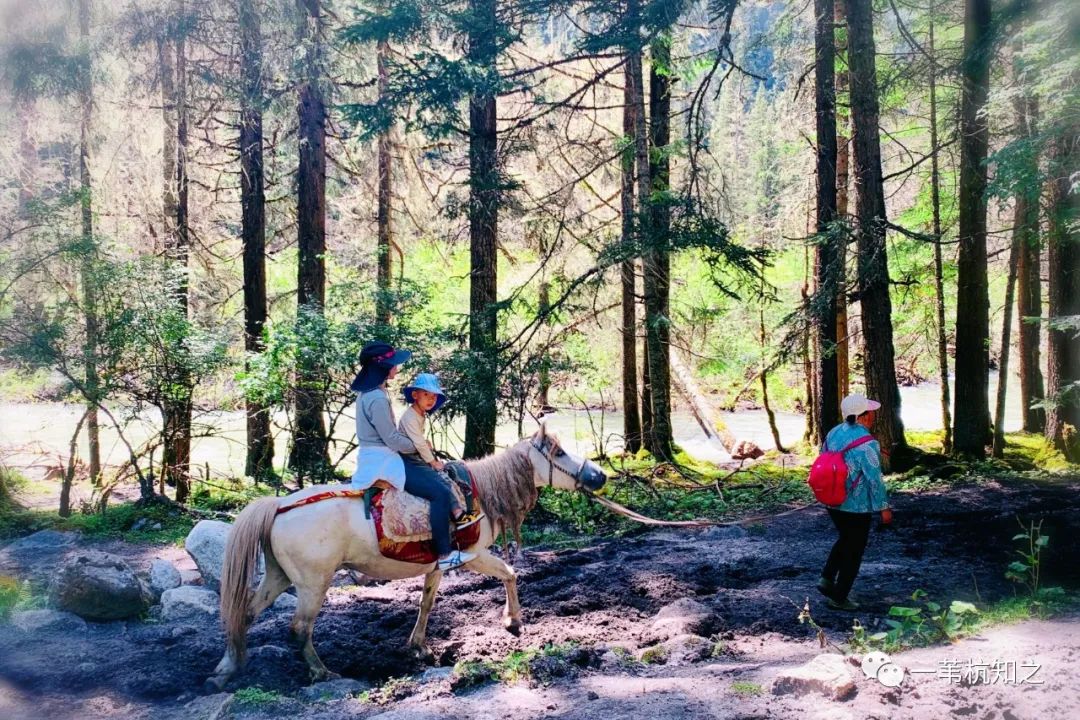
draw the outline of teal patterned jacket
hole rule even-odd
[[[856,513],[873,513],[889,507],[887,491],[883,481],[880,460],[880,446],[877,440],[872,440],[849,451],[844,457],[848,468],[847,493],[845,501],[835,509],[842,511]],[[868,430],[859,424],[849,424],[845,422],[833,428],[828,434],[823,445],[823,450],[838,452],[853,441],[870,434]]]

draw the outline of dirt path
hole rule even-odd
[[[771,679],[784,667],[800,664],[820,652],[810,630],[795,619],[812,588],[834,532],[823,511],[811,509],[749,527],[696,531],[653,531],[634,538],[603,541],[578,550],[527,550],[517,563],[526,631],[520,639],[506,634],[498,624],[504,595],[498,582],[459,572],[445,580],[429,628],[431,646],[441,667],[460,660],[499,659],[518,649],[575,641],[582,649],[578,670],[541,688],[494,686],[452,694],[446,679],[401,688],[400,718],[491,716],[511,720],[545,716],[595,718],[649,713],[662,717],[906,717],[1047,718],[1071,716],[1077,702],[1079,625],[1067,619],[996,628],[956,646],[920,650],[900,656],[906,668],[933,667],[950,656],[1018,661],[1034,658],[1043,664],[1043,685],[962,687],[923,673],[897,691],[860,676],[856,696],[845,702],[770,695]],[[957,599],[988,603],[1013,594],[1005,575],[1017,527],[1015,516],[1044,518],[1043,531],[1052,538],[1044,557],[1044,583],[1080,591],[1080,484],[987,483],[897,498],[896,531],[873,533],[856,591],[865,602],[857,617],[873,630],[891,605],[904,604],[917,587],[943,603]],[[130,622],[91,624],[87,630],[28,634],[0,625],[0,717],[186,717],[195,713],[187,704],[220,657],[223,640],[216,628]],[[315,629],[316,646],[328,666],[343,675],[376,684],[430,669],[403,651],[414,618],[422,585],[417,581],[333,588]],[[286,646],[288,615],[267,613],[254,626],[249,637],[253,660],[227,690],[258,686],[285,698],[264,706],[232,706],[236,716],[362,717],[386,712],[392,708],[351,699],[316,704],[291,699],[306,683],[304,665]],[[658,609],[683,597],[703,603],[710,614],[699,632],[716,642],[716,656],[686,666],[613,664],[603,650],[616,643],[637,651],[653,642],[648,631]],[[846,638],[853,616],[831,611],[810,597],[814,617],[836,642]]]

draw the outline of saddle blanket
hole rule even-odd
[[[384,491],[376,494],[371,501],[371,516],[374,522],[381,554],[388,558],[412,563],[425,564],[434,562],[437,558],[431,539],[430,516],[430,504],[424,499],[400,491]],[[460,530],[452,531],[452,541],[457,548],[466,548],[478,542],[481,531],[481,522],[477,522]],[[460,503],[464,504],[464,498],[455,485],[452,490]],[[473,497],[477,497],[475,482],[472,486]]]

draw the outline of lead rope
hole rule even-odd
[[[642,524],[658,526],[679,527],[702,527],[737,526],[792,514],[816,505],[818,503],[809,503],[778,514],[760,515],[733,521],[715,521],[703,520],[669,521],[660,520],[648,517],[606,498],[599,496],[588,490],[580,490],[588,497],[615,513],[626,517]]]

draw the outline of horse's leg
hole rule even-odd
[[[271,553],[264,555],[266,572],[249,605],[249,618],[253,621],[268,607],[276,600],[278,596],[288,588],[291,582],[281,567]]]
[[[426,575],[424,587],[418,617],[407,645],[423,655],[430,655],[430,651],[426,650],[425,643],[428,620],[443,574],[440,570],[434,570]]]
[[[331,581],[332,575],[315,584],[297,584],[298,594],[298,607],[290,626],[292,640],[309,666],[312,682],[318,682],[341,677],[329,671],[318,656],[312,644],[312,632],[315,619],[321,608]]]
[[[467,568],[475,572],[502,580],[506,591],[506,603],[503,615],[503,623],[506,630],[516,636],[520,634],[522,623],[516,583],[516,574],[512,567],[493,555],[487,550],[477,550],[477,558],[467,564]]]

